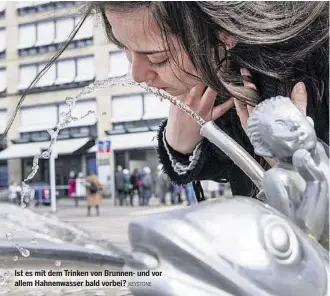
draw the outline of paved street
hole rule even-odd
[[[100,207],[100,216],[95,216],[95,209],[92,209],[92,216],[90,217],[86,216],[87,210],[87,204],[86,200],[80,201],[79,208],[75,208],[73,200],[63,199],[58,201],[56,216],[62,221],[75,225],[86,230],[99,239],[106,239],[118,247],[126,251],[130,250],[128,239],[128,227],[129,223],[139,216],[154,214],[174,210],[185,206],[186,205],[170,206],[158,206],[158,200],[152,199],[149,207],[144,207],[134,206],[136,207],[125,206],[121,207],[113,205],[113,200],[109,199],[104,199]],[[51,211],[50,207],[43,206],[33,209],[37,213],[43,214]]]

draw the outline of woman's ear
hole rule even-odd
[[[229,50],[233,48],[237,43],[237,38],[234,36],[227,33],[221,33],[220,38],[220,39],[225,45],[227,50]]]

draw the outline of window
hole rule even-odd
[[[37,31],[36,33],[36,28],[35,24],[25,24],[19,26],[19,49],[21,49],[30,48],[34,46],[36,42],[36,37]]]
[[[5,130],[7,123],[7,110],[3,109],[1,110],[0,111],[0,134],[4,134],[3,133]]]
[[[0,69],[0,93],[2,93],[6,91],[7,87],[7,74],[6,69]]]
[[[32,132],[31,134],[31,138],[30,138],[32,142],[36,142],[47,141],[50,139],[50,136],[48,132],[46,131],[43,131],[39,132]]]
[[[120,122],[122,123],[113,123],[112,129],[110,134],[122,134],[127,132],[125,127],[124,123]]]
[[[61,18],[44,21],[40,21],[35,23],[24,24],[19,26],[19,45],[18,47],[20,56],[28,55],[41,54],[46,52],[50,52],[58,50],[63,42],[67,40],[68,37],[74,29],[77,18],[72,17],[68,18]],[[70,44],[68,48],[76,48],[91,45],[93,40],[93,22],[92,18],[87,18],[82,26],[79,30],[74,39]]]
[[[90,131],[89,127],[79,127],[81,128],[77,127],[78,128],[72,127],[74,128],[70,128],[70,133],[72,138],[77,138],[88,137],[90,135]]]
[[[49,45],[53,43],[55,39],[55,22],[53,21],[47,21],[45,22],[41,22],[36,24],[37,28],[37,41],[35,45],[37,47],[47,45]]]
[[[151,119],[153,120],[148,120],[148,126],[151,131],[158,131],[159,129],[159,127],[162,121],[161,119]]]
[[[55,83],[56,73],[56,68],[53,64],[48,70],[41,78],[41,79],[37,82],[36,87],[45,87],[53,85]],[[43,70],[46,65],[46,63],[43,63],[38,65],[38,73],[39,73]]]
[[[5,29],[0,29],[0,58],[3,58],[5,56],[6,46],[6,33]]]
[[[143,112],[143,108],[142,95],[132,95],[130,96],[123,96],[113,97],[112,100],[112,121],[115,122],[121,122],[128,121],[139,120],[142,118]]]
[[[74,18],[63,18],[61,19],[57,19],[55,23],[55,27],[56,33],[55,43],[61,43],[65,41],[71,33],[74,28]]]
[[[170,102],[166,100],[160,101],[161,100],[154,95],[149,93],[144,95],[144,112],[143,119],[149,119],[166,118],[168,117]]]
[[[37,65],[31,64],[33,65],[25,65],[20,67],[20,83],[18,88],[19,90],[26,89],[37,75],[37,69],[38,71]]]
[[[68,125],[68,127],[89,126],[93,125],[95,124],[97,120],[96,113],[96,101],[94,100],[88,100],[86,101],[78,101],[74,107],[71,114],[73,115],[71,116],[77,119],[75,120]],[[59,107],[59,114],[66,113],[69,111],[69,106],[65,104],[61,104]]]
[[[123,75],[127,74],[130,70],[131,65],[126,56],[125,52],[111,52],[109,56],[109,77],[114,77]]]
[[[19,1],[16,5],[18,15],[22,16],[30,14],[42,13],[43,12],[72,7],[74,5],[75,1]]]
[[[24,132],[41,131],[45,131],[49,129],[53,129],[56,125],[58,121],[58,116],[57,105],[45,105],[43,106],[22,108],[20,112],[20,126],[19,130],[21,133]]]
[[[89,81],[93,80],[95,76],[94,61],[94,57],[92,56],[88,57],[84,57],[77,59],[77,74],[75,78],[75,81],[78,82],[85,81]]]
[[[149,129],[146,122],[142,120],[138,121],[133,121],[127,122],[125,123],[125,127],[128,132],[144,132],[149,131]]]
[[[0,167],[0,187],[7,187],[9,185],[8,182],[8,169],[7,165],[3,164],[1,164]]]
[[[93,20],[91,17],[87,17],[80,29],[74,38],[74,40],[88,39],[92,37],[93,37]],[[76,25],[80,22],[81,18],[82,17],[76,17],[75,20],[75,25]]]
[[[55,84],[59,85],[60,84],[70,83],[74,82],[76,72],[75,65],[75,60],[73,59],[67,59],[65,60],[61,60],[57,62],[57,78],[55,82]]]
[[[47,90],[56,90],[60,86],[67,88],[79,86],[83,83],[87,83],[94,80],[95,76],[94,61],[94,56],[88,56],[86,57],[72,58],[68,59],[60,60],[53,64],[45,74],[41,78],[37,83],[35,87],[37,90],[41,88],[47,88]],[[18,88],[21,91],[27,88],[35,77],[45,67],[46,63],[36,64],[22,65],[20,68],[20,84]]]
[[[69,139],[70,137],[70,133],[69,129],[62,129],[59,133],[57,140],[58,139]]]

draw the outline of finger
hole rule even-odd
[[[213,106],[215,101],[216,95],[217,97],[217,92],[212,89],[213,88],[208,87],[203,95],[201,99],[201,107],[200,111],[204,113],[205,112],[209,112],[210,109],[214,107]]]
[[[247,122],[249,117],[249,113],[247,108],[247,104],[240,101],[236,99],[234,99],[234,102],[236,109],[237,114],[239,117],[241,124],[244,129],[246,128]]]
[[[220,117],[224,114],[230,109],[234,106],[234,98],[230,98],[230,99],[223,103],[217,106],[212,109],[212,113],[211,116],[212,116],[211,120],[215,120]]]
[[[200,83],[192,88],[187,96],[185,96],[183,102],[188,106],[192,106],[196,104],[196,99],[199,103],[202,96],[206,87],[204,84]]]
[[[306,115],[307,105],[307,93],[305,85],[303,82],[298,82],[294,87],[291,93],[291,98],[292,100],[301,111]]]
[[[199,84],[191,89],[189,95],[191,97],[195,97],[193,98],[197,97],[201,98],[205,90],[206,86],[202,83]]]
[[[252,76],[250,72],[250,71],[245,68],[241,68],[240,70],[241,74],[243,77],[243,83],[245,88],[249,88],[257,90],[257,89],[255,85],[252,81]]]
[[[243,83],[245,88],[249,88],[252,89],[257,90],[257,88],[253,82],[252,80],[252,76],[250,72],[250,71],[245,68],[241,68],[240,71],[243,78]],[[247,110],[249,115],[251,115],[253,112],[255,108],[255,107],[248,105],[247,106]]]

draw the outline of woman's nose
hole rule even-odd
[[[131,61],[132,65],[131,66],[131,73],[132,77],[135,81],[139,83],[146,82],[153,80],[156,75],[156,74],[149,64],[147,58],[141,55],[133,55]]]

